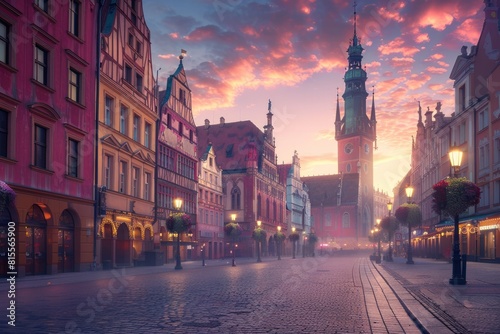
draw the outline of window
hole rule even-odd
[[[2,62],[8,64],[9,62],[9,57],[10,45],[9,41],[10,27],[7,23],[1,20],[0,21],[0,62]]]
[[[483,110],[478,113],[478,131],[479,131],[487,127],[488,125],[488,114],[487,110]]]
[[[136,14],[132,13],[131,16],[132,23],[136,26],[137,24],[137,18]]]
[[[120,127],[119,131],[123,134],[127,135],[127,125],[128,109],[126,106],[122,105],[121,104],[120,115]]]
[[[69,31],[75,36],[80,36],[79,29],[80,19],[79,14],[80,16],[80,2],[75,0],[71,0],[70,3],[70,10],[69,27]]]
[[[80,103],[81,103],[81,73],[80,73],[72,68],[70,68],[69,75],[69,98],[74,101]]]
[[[105,167],[104,174],[104,185],[109,189],[111,189],[112,183],[113,160],[113,157],[109,155],[105,155],[104,160],[104,169]]]
[[[481,193],[480,201],[478,205],[480,207],[489,206],[490,203],[489,198],[489,184],[486,184],[480,187]]]
[[[184,89],[180,88],[179,91],[179,101],[185,105],[186,103],[186,93]]]
[[[44,85],[48,86],[48,56],[49,54],[47,50],[36,44],[35,49],[35,66],[34,64],[35,71],[34,76],[35,80]]]
[[[137,74],[136,75],[136,87],[138,91],[142,93],[143,85],[143,77],[141,75]]]
[[[105,117],[104,121],[106,125],[111,126],[112,126],[113,113],[114,107],[114,99],[107,95],[105,97]]]
[[[494,164],[496,164],[500,163],[500,137],[496,137],[494,140]]]
[[[149,200],[150,198],[150,189],[151,173],[145,172],[144,175],[144,198],[145,200]]]
[[[463,85],[459,87],[458,92],[458,96],[459,102],[458,100],[459,106],[459,112],[464,111],[466,107],[466,102],[465,89],[465,85]]]
[[[8,123],[9,117],[9,113],[3,110],[0,110],[0,157],[7,157],[8,151],[8,130],[9,128]]]
[[[133,138],[135,141],[139,141],[139,133],[140,121],[140,117],[136,115],[134,115],[133,120]]]
[[[142,43],[138,41],[136,41],[136,52],[139,54],[141,54],[142,50]]]
[[[48,129],[39,125],[35,125],[35,129],[34,152],[34,166],[45,169],[47,168],[47,157]]]
[[[145,124],[144,139],[144,144],[147,148],[151,148],[151,137],[150,139],[151,133],[151,124],[150,124],[146,122]]]
[[[500,180],[495,180],[494,183],[493,203],[494,204],[496,205],[500,204]]]
[[[120,164],[120,181],[119,179],[120,184],[119,188],[119,192],[124,193],[126,192],[126,188],[127,170],[127,162],[123,161],[121,161]]]
[[[239,188],[238,187],[234,187],[231,192],[231,209],[234,210],[239,210],[241,207],[240,203],[241,197],[241,192]]]
[[[132,70],[131,66],[127,65],[125,65],[125,81],[130,84],[132,84]]]
[[[342,227],[345,228],[349,228],[350,226],[350,217],[349,213],[345,212],[342,217]]]
[[[43,11],[47,13],[48,13],[49,9],[49,1],[47,0],[36,0],[35,2],[38,7]]]
[[[133,196],[138,197],[139,195],[139,183],[140,169],[136,167],[133,167],[132,174],[132,194]]]
[[[133,46],[134,37],[132,33],[129,33],[128,36],[128,44],[130,47],[134,47]]]
[[[190,129],[189,132],[189,138],[190,142],[193,142],[193,136],[194,138],[193,130]]]
[[[209,159],[209,166],[212,167],[213,165],[213,159],[211,156]]]
[[[135,0],[131,0],[131,7],[133,11],[137,11],[137,1]]]
[[[172,121],[171,114],[168,113],[167,116],[167,128],[170,129],[172,128]]]
[[[489,167],[489,144],[486,139],[485,141],[481,141],[479,144],[479,170],[481,170],[485,169]]]
[[[268,220],[270,217],[270,203],[268,197],[266,200],[266,214],[265,216]]]
[[[179,122],[179,135],[181,135],[182,137],[183,133],[183,123],[181,122]]]
[[[458,145],[462,145],[466,140],[466,126],[465,122],[464,122],[460,124],[458,128]]]
[[[78,156],[79,150],[79,142],[73,139],[69,139],[68,144],[68,175],[75,178],[79,177],[78,170],[79,154]]]

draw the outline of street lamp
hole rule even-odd
[[[379,218],[376,219],[377,226],[375,229],[376,235],[377,233],[378,247],[378,256],[376,260],[376,263],[381,263],[381,238],[380,234],[381,232],[380,225],[381,219]]]
[[[411,222],[408,222],[408,245],[407,256],[407,260],[406,264],[414,264],[414,262],[412,258],[412,254],[411,235]],[[414,188],[409,185],[405,188],[405,190],[408,204],[412,203],[411,202],[411,200],[414,190]]]
[[[296,241],[296,239],[294,238],[292,241],[292,259],[295,259]],[[296,230],[296,228],[294,227],[292,227],[292,233],[295,237]]]
[[[305,253],[306,237],[307,239],[306,235],[306,231],[304,231],[302,232],[303,236],[303,240],[302,251],[303,258],[305,258]]]
[[[388,256],[387,262],[388,261],[392,262],[393,261],[392,254],[392,244],[391,246],[392,241],[390,237],[389,239],[389,243]],[[388,214],[389,217],[391,217],[391,212],[393,207],[393,203],[389,200],[387,204]],[[389,233],[389,238],[391,235],[391,233]]]
[[[458,177],[460,171],[461,161],[462,163],[463,152],[457,147],[452,147],[448,153],[450,161],[450,162],[452,169],[453,167],[454,177]]]
[[[180,236],[181,232],[178,231],[177,234],[177,244],[176,257],[175,255],[176,260],[176,264],[175,269],[178,270],[182,269],[181,263],[180,248]],[[178,198],[174,199],[174,208],[179,212],[180,212],[182,205],[183,201],[182,198]]]
[[[460,252],[459,229],[459,215],[455,213],[454,222],[453,242],[452,271],[452,277],[449,281],[450,284],[465,285],[466,281],[461,272],[461,257]],[[463,152],[456,147],[452,147],[449,152],[449,157],[451,166],[453,169],[455,179],[459,176],[461,162],[463,156]]]
[[[259,240],[256,240],[257,248],[257,262],[262,262],[261,258],[261,254],[260,250],[261,246],[260,247],[261,241],[261,239],[257,239]],[[260,233],[261,226],[261,222],[259,219],[257,222],[257,228],[259,231]]]
[[[236,266],[235,263],[235,244],[234,235],[232,238],[232,266]],[[234,225],[236,218],[236,214],[232,213],[234,214],[231,214],[231,219]]]
[[[281,260],[281,226],[277,226],[277,235],[276,233],[277,248],[278,260]]]

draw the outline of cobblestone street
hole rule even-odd
[[[18,283],[16,298],[16,328],[8,327],[6,332],[19,333],[126,333],[131,332],[154,333],[382,333],[416,333],[420,332],[396,301],[389,304],[386,295],[388,291],[379,285],[383,280],[376,279],[367,258],[351,255],[277,260],[273,258],[265,258],[263,263],[255,263],[255,259],[248,259],[232,268],[229,262],[219,263],[207,261],[207,266],[202,267],[200,263],[185,265],[183,270],[175,271],[169,266],[155,267],[141,271],[136,268],[99,272],[100,279],[75,280],[30,287],[29,281]],[[73,273],[73,278],[93,273]],[[0,332],[5,333],[5,321]],[[2,297],[2,310],[6,306]]]

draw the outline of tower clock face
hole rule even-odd
[[[350,143],[349,143],[345,145],[344,148],[345,153],[349,154],[353,152],[353,145]]]

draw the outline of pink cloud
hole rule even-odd
[[[405,41],[400,37],[397,38],[385,44],[379,46],[378,51],[383,55],[387,55],[396,53],[400,53],[408,56],[412,56],[419,52],[419,49],[411,46],[405,46]]]

